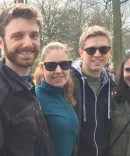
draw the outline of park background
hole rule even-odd
[[[130,0],[0,0],[0,12],[7,7],[16,3],[21,3],[19,2],[25,3],[38,9],[42,13],[43,19],[43,24],[40,31],[41,37],[41,49],[48,43],[52,41],[58,41],[67,44],[71,53],[72,59],[76,59],[78,57],[78,46],[79,38],[84,28],[90,26],[94,25],[98,25],[106,27],[110,31],[112,35],[112,56],[110,60],[114,68],[116,69],[121,61],[125,54],[125,50],[130,49]],[[32,68],[33,72],[39,61],[40,54]],[[0,51],[0,58],[2,55],[2,51]]]

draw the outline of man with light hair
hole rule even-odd
[[[84,30],[80,37],[79,44],[79,49],[80,59],[74,62],[72,67],[72,71],[74,79],[75,88],[74,95],[76,101],[76,105],[75,109],[78,115],[80,122],[80,128],[79,135],[77,141],[77,145],[75,151],[75,156],[105,156],[108,149],[108,122],[110,118],[110,107],[111,85],[111,80],[108,73],[104,67],[108,62],[111,52],[111,36],[109,32],[103,27],[99,26],[91,26]]]

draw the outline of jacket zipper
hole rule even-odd
[[[96,137],[97,123],[97,98],[95,94],[94,93],[95,99],[95,124],[94,137],[94,141],[96,148],[96,156],[98,156],[98,146],[96,142]]]
[[[35,100],[36,104],[38,104],[39,111],[40,115],[40,122],[39,124],[38,119],[35,120],[37,120],[37,124],[39,125],[41,133],[43,132],[48,138],[48,134],[43,130],[42,132],[43,124],[43,116],[41,107],[39,102],[35,96]],[[37,117],[36,112],[34,106],[33,109],[35,113],[36,118],[37,118]]]
[[[98,95],[96,95],[90,85],[87,83],[88,85],[91,89],[94,94],[95,98],[95,124],[94,137],[94,141],[96,148],[96,156],[98,156],[98,146],[96,142],[96,136],[97,124],[98,124],[97,121],[97,98],[99,94],[102,89],[106,84],[106,83],[100,88],[97,94]]]

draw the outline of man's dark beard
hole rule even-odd
[[[5,55],[8,59],[9,60],[13,63],[21,67],[25,67],[26,68],[31,66],[34,62],[39,52],[39,51],[40,50],[35,47],[26,47],[19,49],[15,49],[15,52],[9,52],[9,50],[8,50],[6,42],[4,40],[4,47]],[[31,63],[27,64],[22,64],[18,63],[15,56],[17,55],[15,54],[19,54],[23,52],[26,51],[24,52],[29,51],[30,51],[34,53],[35,54],[34,59],[34,61],[30,64]]]

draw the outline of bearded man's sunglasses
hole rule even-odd
[[[96,53],[97,49],[98,49],[100,53],[104,55],[108,53],[111,48],[110,46],[103,46],[99,47],[89,47],[84,49],[87,54],[90,55],[94,55]]]
[[[39,63],[44,65],[46,70],[49,71],[55,71],[56,67],[57,69],[58,64],[62,70],[67,70],[71,68],[72,61],[62,61],[60,62],[43,62]]]

